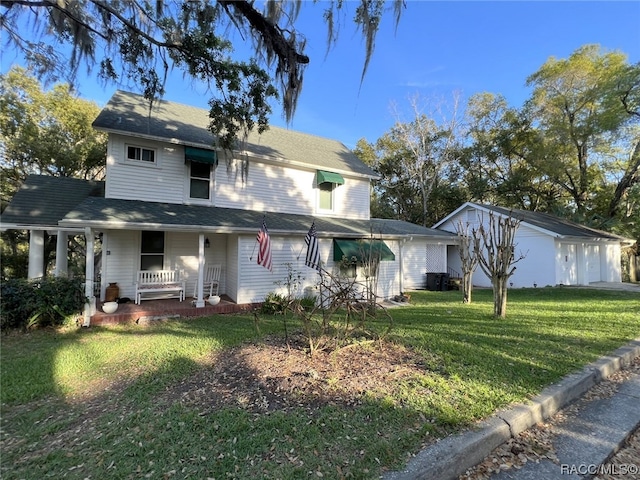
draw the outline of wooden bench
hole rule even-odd
[[[182,272],[175,270],[146,270],[137,272],[137,280],[135,286],[135,304],[140,304],[141,300],[146,300],[162,298],[179,298],[182,302],[185,298],[186,283],[183,279]],[[171,294],[169,295],[156,295],[149,297],[142,295],[147,293],[158,294]]]

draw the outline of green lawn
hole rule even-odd
[[[459,292],[412,292],[412,306],[393,309],[394,328],[390,340],[415,349],[423,360],[421,373],[401,382],[393,399],[373,395],[357,407],[326,406],[312,411],[301,408],[297,412],[261,414],[229,408],[203,414],[180,403],[158,402],[163,391],[210,365],[206,362],[212,353],[257,337],[253,316],[233,315],[160,323],[151,327],[126,326],[12,334],[1,338],[2,455],[0,476],[4,479],[59,478],[286,478],[376,478],[383,469],[397,468],[429,439],[459,430],[511,403],[525,401],[565,375],[640,336],[640,298],[634,293],[571,288],[542,288],[510,291],[506,321],[492,318],[491,291],[475,290],[473,305],[462,305]],[[261,317],[260,335],[282,332],[281,317]],[[104,390],[115,382],[124,388]]]

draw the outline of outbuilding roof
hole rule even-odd
[[[591,228],[566,219],[542,212],[536,212],[517,209],[512,209],[499,206],[470,202],[466,202],[456,210],[434,225],[433,228],[438,228],[459,213],[470,208],[476,209],[486,213],[493,212],[502,216],[510,216],[533,228],[558,237],[613,240],[624,241],[628,240],[623,237],[607,232]]]
[[[93,123],[94,128],[108,132],[215,150],[215,136],[207,129],[210,122],[208,110],[165,100],[157,100],[152,105],[141,95],[124,91],[117,91],[102,110]],[[268,130],[260,134],[255,131],[251,132],[242,147],[243,151],[255,158],[269,159],[283,163],[295,164],[317,169],[378,179],[378,174],[365,164],[342,143],[335,140],[272,126]]]

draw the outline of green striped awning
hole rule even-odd
[[[339,262],[344,258],[350,259],[355,258],[357,262],[361,263],[369,259],[371,254],[381,261],[395,261],[395,255],[387,245],[382,240],[374,239],[333,239],[334,252],[333,257],[334,261]]]
[[[213,165],[217,165],[218,161],[216,151],[186,146],[185,147],[185,161],[189,161],[193,162],[210,164]]]
[[[318,170],[316,178],[318,186],[325,183],[329,183],[343,185],[345,182],[344,178],[340,174],[336,173]]]

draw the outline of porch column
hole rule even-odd
[[[407,241],[406,237],[398,242],[399,248],[398,253],[399,275],[399,294],[402,294],[404,291],[404,281],[403,250],[403,246]]]
[[[56,254],[56,261],[54,275],[57,277],[66,276],[68,271],[68,233],[59,229],[57,233]]]
[[[85,296],[87,299],[84,310],[84,319],[83,326],[86,327],[90,326],[90,318],[96,311],[96,299],[93,293],[94,269],[94,232],[90,227],[86,227],[85,230],[86,248],[85,281]]]
[[[205,260],[205,238],[204,233],[199,233],[198,258],[198,273],[196,299],[196,308],[201,308],[205,306],[203,295],[204,270]]]
[[[44,276],[44,230],[29,230],[29,250],[28,273],[28,278],[30,279],[39,278]]]

